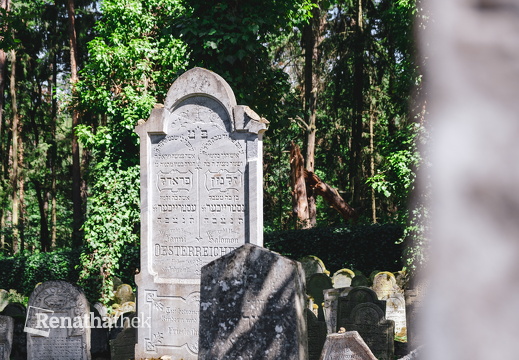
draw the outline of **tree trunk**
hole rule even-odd
[[[3,177],[7,170],[7,155],[9,152],[7,143],[4,139],[4,133],[7,127],[5,123],[5,117],[3,116],[4,106],[4,96],[6,77],[7,53],[2,49],[0,49],[0,176]],[[5,249],[5,236],[3,230],[5,229],[6,219],[6,210],[4,205],[0,206],[0,248]],[[0,7],[6,11],[9,11],[9,0],[0,0]],[[5,24],[3,30],[7,30]]]
[[[313,172],[315,168],[316,131],[317,105],[318,93],[320,92],[321,82],[319,68],[321,64],[322,53],[320,46],[323,40],[324,29],[326,24],[326,12],[323,14],[319,6],[319,0],[315,0],[316,7],[312,10],[312,17],[307,25],[304,26],[302,34],[302,41],[304,45],[305,54],[304,77],[304,87],[305,91],[304,98],[304,103],[306,130],[306,153],[305,170]],[[312,227],[316,225],[316,208],[315,197],[310,189],[307,189],[308,205],[309,226]]]
[[[55,53],[53,54],[52,73],[52,82],[49,81],[49,86],[51,97],[51,121],[52,127],[51,129],[52,145],[50,149],[49,155],[51,183],[51,188],[49,193],[51,210],[50,218],[51,230],[51,249],[55,249],[57,245],[56,243],[57,235],[57,208],[56,210],[57,202],[56,200],[57,196],[57,173],[56,175],[57,151],[56,124],[57,118],[57,104],[56,97],[54,92],[57,87],[57,57]]]
[[[370,147],[370,177],[374,177],[375,173],[374,145],[374,113],[373,106],[371,103],[370,108],[370,120],[369,125]],[[377,223],[376,199],[376,195],[374,187],[371,187],[371,197],[372,219],[373,223]]]
[[[81,228],[83,221],[83,211],[81,191],[82,182],[81,177],[80,151],[77,137],[75,133],[76,128],[79,124],[79,112],[74,105],[72,117],[72,174],[73,225],[73,235],[72,244],[74,248],[82,245],[82,239]],[[75,7],[74,0],[68,0],[67,5],[68,14],[70,54],[71,82],[73,98],[76,98],[76,84],[78,80],[77,71],[77,40],[75,28]]]
[[[18,149],[19,144],[18,139],[19,122],[17,105],[16,90],[16,52],[11,49],[11,63],[10,86],[12,113],[11,129],[12,137],[12,157],[11,180],[10,178],[12,193],[11,192],[12,200],[12,209],[11,220],[13,229],[12,232],[12,247],[11,245],[12,254],[15,254],[19,252],[20,243],[19,224],[19,195],[18,190],[19,178],[18,158],[19,154]]]
[[[44,189],[39,181],[35,180],[33,182],[36,193],[40,215],[40,243],[42,252],[47,252],[51,250],[51,242],[50,235],[47,218],[48,202],[46,199]]]
[[[294,217],[296,220],[296,228],[310,228],[308,209],[308,201],[306,189],[306,185],[304,171],[304,160],[299,146],[292,141],[291,143],[290,156],[291,175],[292,201],[292,209]]]
[[[361,197],[361,175],[362,170],[361,165],[362,147],[363,119],[363,112],[364,104],[363,100],[364,84],[364,36],[363,0],[358,0],[358,11],[355,43],[354,69],[353,104],[352,137],[351,142],[350,178],[352,181],[352,201],[355,206],[359,206]]]

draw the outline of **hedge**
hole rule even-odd
[[[286,256],[297,260],[303,256],[314,255],[322,259],[329,271],[333,272],[344,267],[361,271],[368,276],[373,270],[396,271],[401,270],[402,245],[397,243],[403,234],[403,227],[396,225],[361,225],[352,227],[330,228],[319,228],[265,233],[264,238],[265,247]],[[77,283],[79,274],[79,256],[83,249],[79,248],[72,250],[64,250],[45,253],[38,253],[27,256],[17,256],[0,259],[0,287],[7,290],[13,289],[28,297],[37,283],[52,280],[63,280],[73,283]],[[127,247],[122,255],[116,275],[124,282],[134,286],[134,279],[135,271],[139,266],[139,252],[137,247]]]
[[[396,272],[402,269],[402,256],[403,246],[400,242],[404,230],[402,226],[390,224],[380,225],[359,225],[347,227],[327,228],[315,228],[304,230],[295,230],[267,233],[264,236],[265,247],[296,260],[308,255],[315,255],[323,261],[327,269],[332,273],[342,268],[347,268],[360,271],[368,276],[372,272],[376,270]]]

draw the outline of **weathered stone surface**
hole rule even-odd
[[[352,288],[348,287],[346,288],[328,289],[323,291],[324,299],[324,304],[323,308],[324,316],[327,327],[327,333],[330,334],[337,332],[337,319],[338,301],[339,297],[343,297],[347,295]]]
[[[1,311],[6,307],[9,302],[8,297],[9,292],[4,289],[0,289],[0,311]]]
[[[321,354],[326,340],[327,332],[326,323],[318,320],[316,314],[309,309],[305,309],[306,318],[307,322],[308,340],[308,348],[309,360],[319,360]]]
[[[117,287],[117,289],[114,294],[115,300],[118,304],[122,304],[128,302],[134,302],[135,300],[135,296],[133,292],[133,290],[131,286],[127,284],[122,284]]]
[[[27,319],[25,330],[27,334],[27,360],[33,360],[40,359],[42,360],[55,359],[90,360],[90,342],[89,305],[83,291],[77,287],[64,281],[47,281],[36,287],[29,299]]]
[[[371,351],[357,331],[350,331],[340,334],[330,334],[327,336],[323,351],[320,360],[378,360]]]
[[[298,260],[301,264],[303,268],[305,275],[306,282],[308,283],[308,281],[313,274],[320,273],[328,274],[329,273],[326,269],[325,265],[323,261],[317,257],[312,255],[308,255]]]
[[[351,285],[352,280],[355,276],[355,274],[352,270],[348,269],[341,269],[334,273],[334,274],[332,278],[333,286],[335,288],[341,288],[350,287]]]
[[[252,244],[246,244],[234,251],[210,263],[202,268],[202,275],[200,309],[200,360],[237,359],[288,360],[293,359],[304,360],[308,357],[305,311],[304,277],[300,263],[288,259],[278,254]]]
[[[373,281],[372,289],[374,290],[377,295],[379,300],[386,300],[394,294],[398,293],[402,293],[402,291],[397,285],[396,278],[392,273],[388,272],[379,272],[374,276]]]
[[[404,295],[400,293],[395,293],[386,299],[386,311],[385,315],[386,319],[395,321],[395,336],[400,338],[407,337],[407,332],[406,309]]]
[[[421,282],[412,289],[406,290],[404,294],[405,298],[406,310],[407,338],[408,346],[409,350],[413,350],[426,343],[423,332],[421,330],[420,319],[423,315],[423,306],[427,292],[427,283]]]
[[[13,341],[14,323],[14,319],[8,316],[0,315],[0,360],[9,360],[11,352]]]
[[[343,327],[348,331],[357,331],[366,343],[378,360],[392,360],[394,353],[394,321],[384,319],[384,313],[379,306],[371,302],[365,302],[355,306],[350,315],[349,322],[345,323],[342,322],[338,325]]]
[[[376,293],[369,288],[365,287],[356,287],[351,290],[348,293],[345,297],[340,297],[338,301],[338,313],[337,318],[338,323],[337,330],[341,327],[340,323],[347,323],[352,322],[351,315],[354,308],[358,305],[364,303],[372,303],[379,307],[384,315],[385,314],[386,308],[386,302],[378,299]],[[350,330],[346,328],[348,331]]]
[[[136,131],[140,135],[141,190],[141,271],[136,277],[138,288],[138,317],[151,318],[150,328],[138,328],[137,358],[169,356],[186,359],[197,359],[198,345],[198,321],[200,273],[202,266],[246,243],[263,244],[262,166],[262,133],[266,130],[268,122],[246,107],[237,105],[232,89],[219,75],[201,68],[194,68],[180,76],[170,88],[164,106],[153,110],[148,121],[137,126]]]
[[[137,333],[135,328],[131,327],[122,329],[116,337],[116,338],[110,341],[111,360],[131,360],[135,358],[135,351],[136,337]]]
[[[324,321],[324,317],[323,308],[324,298],[323,291],[329,289],[333,288],[332,281],[328,275],[324,273],[316,273],[312,275],[311,274],[310,278],[307,282],[307,294],[311,296],[313,299],[314,304],[318,306],[318,318],[320,321]]]

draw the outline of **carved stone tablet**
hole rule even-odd
[[[27,318],[24,330],[27,334],[27,360],[49,359],[90,360],[90,326],[89,305],[83,291],[77,287],[64,281],[48,281],[37,286],[30,296],[27,311]]]
[[[234,251],[214,261],[202,268],[202,275],[200,309],[200,349],[199,360],[237,359],[288,360],[303,360],[308,358],[307,339],[307,331],[305,315],[304,277],[300,263],[288,259],[278,254],[251,244],[246,244]]]
[[[8,316],[0,315],[0,360],[6,360],[10,359],[10,357],[13,341],[14,323],[14,319]]]
[[[327,334],[326,323],[318,320],[316,315],[309,309],[305,309],[306,318],[307,322],[308,340],[308,348],[309,360],[319,360],[321,354],[325,343]]]
[[[186,360],[197,359],[198,345],[198,318],[200,273],[202,266],[246,243],[262,244],[262,153],[261,138],[269,123],[247,107],[237,105],[232,89],[219,75],[201,68],[193,68],[178,78],[169,90],[164,106],[153,110],[147,122],[137,126],[141,148],[141,272],[136,277],[138,288],[138,316],[151,320],[148,328],[139,327],[135,358],[156,358],[167,355]]]
[[[371,351],[357,331],[350,331],[340,334],[330,334],[327,336],[323,351],[320,360],[378,360]]]

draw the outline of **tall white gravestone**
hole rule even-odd
[[[233,92],[225,80],[213,72],[200,68],[194,68],[185,73],[176,80],[168,92],[164,107],[154,109],[148,121],[137,126],[136,131],[140,137],[141,185],[141,272],[136,277],[138,289],[137,311],[140,317],[151,319],[147,328],[139,327],[135,355],[137,359],[170,355],[174,359],[198,359],[199,289],[201,267],[246,243],[263,246],[262,231],[263,214],[262,193],[262,135],[269,123],[247,107],[237,105]]]

